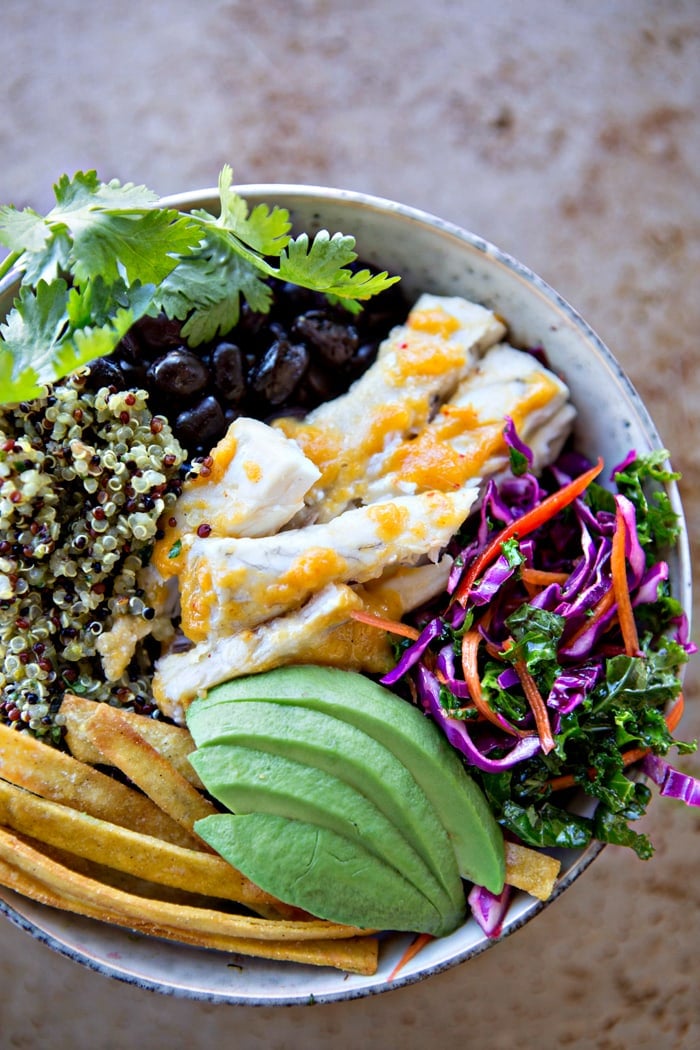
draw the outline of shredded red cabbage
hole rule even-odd
[[[500,936],[512,893],[510,886],[506,885],[501,893],[497,895],[483,887],[477,886],[472,887],[467,898],[472,915],[486,935],[490,938],[496,938]]]
[[[642,760],[641,767],[644,773],[655,783],[659,786],[661,795],[681,800],[690,806],[700,806],[700,780],[673,768],[668,762],[656,755],[650,753]]]
[[[675,542],[672,510],[659,498],[647,499],[641,484],[646,477],[658,485],[677,475],[663,473],[661,451],[644,460],[633,450],[612,470],[611,481],[623,487],[615,493],[596,483],[521,541],[512,537],[472,585],[465,603],[452,598],[464,573],[505,527],[511,527],[552,493],[574,481],[592,465],[579,454],[567,449],[541,479],[531,473],[532,453],[507,418],[503,434],[511,455],[512,472],[486,485],[477,515],[470,519],[449,550],[455,561],[445,594],[414,615],[420,635],[416,642],[403,642],[395,668],[381,681],[398,688],[410,681],[410,693],[445,734],[485,793],[495,814],[509,834],[530,846],[580,846],[593,839],[631,845],[641,857],[651,855],[651,844],[627,825],[644,812],[646,786],[624,776],[624,748],[648,750],[643,769],[665,794],[699,805],[700,782],[673,769],[663,757],[672,745],[687,752],[695,746],[674,741],[662,713],[680,694],[679,667],[696,648],[689,638],[687,617],[668,590],[669,566],[662,553]],[[639,632],[640,654],[629,657],[619,628],[611,559],[617,512],[624,520],[627,585]],[[571,815],[566,795],[556,795],[549,784],[559,780],[575,783],[598,800],[595,819]],[[478,630],[479,707],[473,702],[462,660],[462,634],[469,630]],[[522,683],[523,666],[543,699],[555,747],[543,749],[535,727],[543,727],[541,710],[536,721]],[[474,900],[484,928],[499,928],[493,917],[505,903],[474,891]],[[482,719],[483,701],[491,708],[492,721]]]
[[[537,736],[525,736],[518,738],[504,732],[502,738],[495,740],[490,728],[487,736],[481,745],[473,738],[465,721],[450,717],[440,702],[440,683],[434,674],[421,664],[416,669],[416,681],[419,699],[425,711],[432,716],[442,729],[450,743],[465,756],[469,764],[485,772],[496,773],[510,768],[527,758],[531,757],[540,750],[540,742]],[[488,752],[498,749],[502,757],[488,758]]]

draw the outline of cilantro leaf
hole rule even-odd
[[[230,330],[238,320],[242,297],[255,311],[268,312],[272,300],[269,278],[280,278],[324,293],[356,313],[357,303],[389,287],[399,278],[348,269],[356,259],[354,238],[322,231],[310,242],[305,233],[292,240],[287,209],[258,204],[251,210],[232,185],[232,169],[226,164],[219,177],[220,207],[217,216],[201,209],[188,214],[158,206],[158,197],[144,186],[99,181],[95,170],[62,176],[54,186],[56,205],[43,217],[31,209],[0,208],[0,240],[11,252],[0,265],[0,278],[13,267],[22,275],[21,291],[0,332],[0,398],[7,403],[29,399],[77,366],[111,351],[128,329],[129,320],[161,311],[184,322],[183,335],[194,347]]]
[[[66,327],[68,287],[65,281],[58,280],[50,284],[41,280],[35,290],[23,286],[12,310],[0,327],[0,383],[7,400],[23,401],[42,393],[42,385],[53,377],[52,361]]]
[[[47,241],[51,237],[51,232],[43,217],[30,208],[20,211],[12,206],[0,206],[0,242],[13,252],[20,253],[25,251],[38,252],[44,249]]]
[[[132,183],[121,184],[115,179],[105,183],[101,182],[93,169],[87,172],[77,172],[72,178],[67,175],[62,175],[54,186],[54,193],[58,206],[48,214],[47,219],[49,223],[56,217],[80,211],[87,207],[97,205],[108,209],[117,208],[121,210],[132,209],[140,210],[151,207],[159,201],[156,194],[144,186],[137,186]]]
[[[247,203],[232,187],[232,168],[225,164],[219,177],[219,192],[221,208],[216,224],[231,233],[240,241],[260,254],[278,256],[288,243],[291,225],[288,210],[276,206],[271,209],[265,204],[259,204],[250,213]],[[209,219],[208,213],[196,212],[200,218]]]
[[[124,273],[130,283],[158,284],[176,267],[179,255],[186,254],[199,244],[200,234],[192,235],[195,228],[188,219],[171,210],[150,210],[141,215],[126,215],[100,211],[91,213],[89,222],[74,225],[70,262],[74,280],[81,285],[98,273],[111,283]]]
[[[198,226],[188,217],[174,210],[156,209],[157,196],[143,186],[122,185],[116,180],[101,184],[95,172],[77,172],[72,179],[64,175],[53,188],[57,204],[43,218],[32,211],[18,212],[11,207],[0,210],[0,237],[19,257],[17,264],[30,282],[58,277],[61,270],[68,272],[74,282],[82,283],[99,274],[109,280],[115,280],[123,271],[130,282],[157,283],[176,265],[177,257],[197,248],[201,235]]]
[[[346,268],[357,258],[354,237],[338,233],[331,235],[327,230],[320,230],[311,242],[307,234],[302,234],[291,241],[281,255],[277,275],[280,279],[293,282],[307,288],[323,291],[341,299],[366,299],[395,283],[397,278],[389,278],[386,272],[374,275],[368,270],[353,271]]]
[[[115,290],[98,278],[83,289],[70,289],[64,280],[58,279],[51,283],[40,281],[35,291],[23,286],[13,309],[0,327],[0,386],[6,399],[11,402],[19,402],[42,396],[48,384],[95,358],[111,352],[133,323],[147,311],[152,290],[135,285],[128,289],[121,281]]]
[[[255,311],[265,312],[269,310],[272,294],[269,286],[256,268],[234,248],[228,235],[211,231],[203,250],[197,254],[182,260],[157,289],[154,303],[169,316],[184,320],[182,334],[191,346],[197,346],[229,331],[239,320],[241,295]]]

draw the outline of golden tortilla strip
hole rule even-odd
[[[199,789],[204,787],[187,757],[196,748],[188,729],[122,709],[120,714],[132,724],[148,743],[165,757],[185,779]],[[64,720],[65,739],[69,749],[76,758],[91,765],[101,763],[100,753],[85,732],[85,723],[94,713],[100,702],[66,693],[61,704],[60,713]]]
[[[49,846],[147,881],[192,893],[238,902],[269,918],[300,918],[304,913],[264,892],[222,858],[215,855],[184,848],[147,835],[143,835],[39,797],[21,788],[0,780],[0,824]]]
[[[27,732],[18,732],[0,723],[0,778],[46,798],[124,827],[193,849],[204,850],[204,845],[198,837],[186,831],[149,799],[133,789],[63,752],[42,742]]]
[[[521,845],[506,841],[505,846],[506,870],[505,883],[527,892],[541,900],[547,900],[551,895],[561,867],[561,862],[548,855]]]
[[[75,904],[88,903],[122,919],[122,924],[135,929],[144,929],[149,926],[161,926],[183,934],[225,936],[263,940],[332,940],[365,935],[373,932],[346,925],[318,920],[301,921],[287,920],[271,920],[234,914],[220,910],[182,905],[134,895],[101,883],[72,870],[42,853],[20,837],[0,827],[0,860],[32,877]]]
[[[119,769],[150,798],[160,809],[192,834],[195,821],[219,813],[214,805],[177,771],[163,755],[150,745],[121,711],[106,704],[99,704],[90,719],[85,722],[85,732],[103,757],[105,762]]]
[[[113,914],[87,900],[76,901],[47,886],[38,879],[0,859],[0,884],[36,902],[151,935],[199,947],[271,959],[331,967],[358,974],[370,976],[376,972],[378,959],[378,942],[375,937],[365,936],[322,941],[313,939],[305,941],[273,940],[259,941],[220,934],[202,934],[148,922],[139,925],[134,921],[126,922],[120,914]]]

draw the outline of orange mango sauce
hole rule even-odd
[[[494,456],[506,454],[507,448],[503,436],[503,419],[481,419],[473,407],[447,404],[441,408],[435,420],[414,438],[400,443],[388,458],[387,472],[395,475],[399,481],[414,483],[417,490],[436,489],[443,491],[456,491],[469,480],[479,476],[485,464]],[[515,425],[519,430],[526,417],[546,405],[557,394],[557,387],[551,379],[541,372],[535,372],[526,379],[527,391],[510,413]],[[454,449],[453,442],[460,438],[461,452]]]

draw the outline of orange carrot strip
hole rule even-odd
[[[614,589],[611,587],[599,600],[593,608],[591,614],[584,623],[571,637],[566,644],[569,646],[573,645],[585,633],[591,629],[612,607],[615,603],[615,596]]]
[[[673,733],[678,726],[682,718],[684,711],[684,695],[681,691],[674,703],[667,713],[665,719],[669,732]]]
[[[466,604],[471,588],[478,577],[498,555],[504,543],[515,536],[521,538],[531,533],[574,501],[603,470],[603,460],[599,459],[596,465],[545,499],[537,506],[509,524],[493,539],[475,559],[455,590],[454,599],[462,604]]]
[[[546,754],[553,750],[556,745],[553,736],[545,702],[541,695],[534,679],[527,669],[524,661],[515,661],[514,667],[520,679],[526,698],[533,713],[543,753]]]
[[[419,952],[424,947],[434,939],[434,935],[423,933],[416,936],[404,953],[388,977],[386,981],[393,981],[397,976],[401,969],[411,961]]]
[[[522,566],[520,571],[521,579],[526,583],[532,584],[539,587],[545,587],[552,583],[565,583],[569,577],[567,573],[542,570],[535,569],[527,566]]]
[[[517,730],[513,727],[509,727],[507,721],[499,716],[490,706],[483,695],[478,670],[477,659],[481,636],[477,630],[470,630],[463,635],[462,642],[462,663],[465,680],[469,689],[471,701],[483,718],[502,729],[514,735],[519,735]]]
[[[396,635],[402,636],[415,641],[420,637],[420,632],[414,628],[400,622],[381,617],[375,614],[360,610],[354,610],[349,613],[351,618],[359,622],[369,625]]]
[[[627,656],[636,656],[639,652],[639,640],[631,602],[627,576],[625,550],[626,526],[621,509],[618,507],[616,513],[616,527],[612,542],[611,563],[611,570],[614,593],[618,608],[618,617]]]

